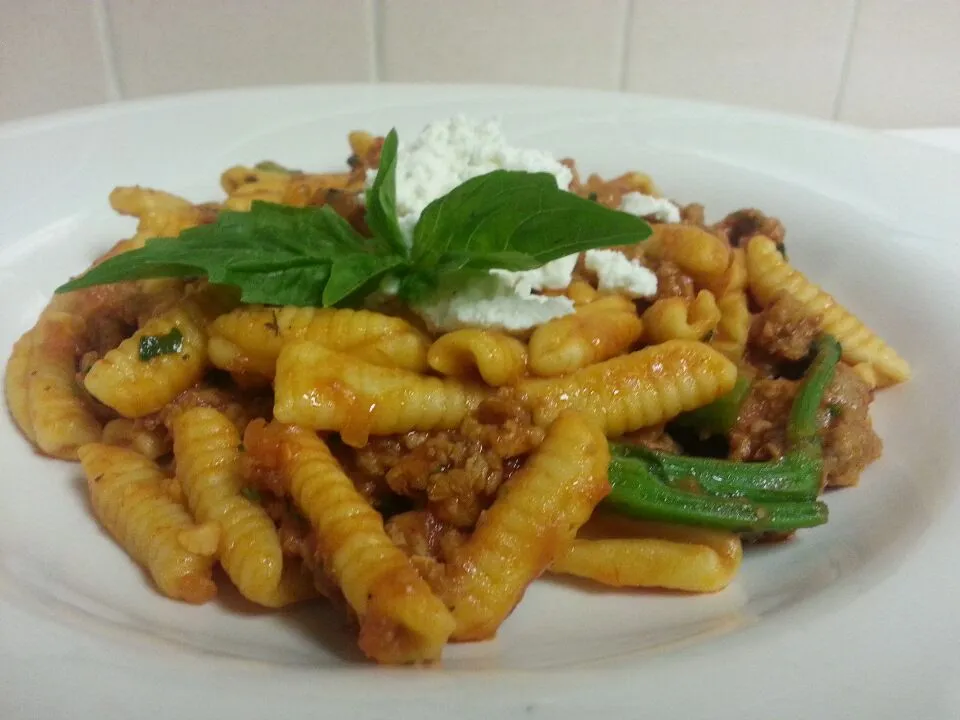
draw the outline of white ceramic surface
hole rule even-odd
[[[341,87],[250,90],[148,101],[0,126],[0,347],[5,351],[34,320],[53,287],[134,226],[110,212],[105,199],[113,185],[137,183],[167,189],[200,200],[218,196],[218,173],[228,165],[268,158],[302,167],[340,168],[347,154],[346,132],[356,128],[413,134],[426,122],[452,113],[502,116],[510,139],[578,158],[582,168],[608,174],[643,168],[676,200],[705,202],[711,217],[752,205],[784,219],[792,260],[858,312],[907,356],[915,368],[915,381],[881,395],[873,413],[886,453],[864,476],[861,488],[830,494],[831,523],[784,545],[751,550],[733,587],[707,598],[592,590],[554,581],[538,581],[493,642],[449,648],[441,669],[386,669],[360,664],[343,621],[320,606],[277,615],[251,612],[235,597],[197,608],[164,600],[97,526],[88,510],[75,466],[34,456],[4,415],[0,431],[0,718],[235,718],[397,717],[440,718],[532,717],[785,718],[960,718],[960,693],[956,690],[960,592],[953,551],[960,542],[960,460],[953,359],[960,355],[954,282],[960,263],[960,205],[949,196],[960,184],[960,157],[916,144],[823,123],[709,106],[602,93],[483,87]]]

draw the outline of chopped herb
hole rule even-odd
[[[170,332],[164,335],[148,335],[140,338],[139,347],[139,357],[142,362],[147,362],[155,358],[163,355],[179,353],[183,347],[183,336],[181,332],[178,328],[174,327]]]
[[[598,194],[595,192],[590,192],[587,197],[588,200],[595,202],[598,200]]]
[[[260,502],[261,496],[259,492],[254,488],[249,487],[245,487],[240,490],[241,495],[252,502]]]

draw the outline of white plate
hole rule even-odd
[[[270,89],[198,95],[127,104],[0,127],[0,333],[3,352],[34,321],[52,288],[133,227],[109,211],[105,198],[113,185],[140,183],[204,199],[218,197],[218,173],[229,165],[266,159],[313,168],[342,168],[349,129],[397,130],[408,137],[429,120],[460,112],[478,116],[501,115],[511,140],[578,158],[582,168],[607,174],[643,168],[675,199],[705,202],[712,218],[744,205],[759,207],[785,220],[792,260],[870,322],[911,360],[917,379],[880,397],[873,413],[886,450],[857,489],[830,494],[831,523],[782,546],[751,550],[735,585],[707,598],[584,590],[556,582],[538,581],[493,642],[449,648],[441,670],[382,669],[360,664],[343,622],[320,607],[279,615],[238,613],[230,597],[199,609],[161,599],[90,517],[75,466],[36,457],[3,416],[0,447],[0,718],[172,718],[460,717],[583,717],[585,713],[670,718],[960,718],[960,692],[951,688],[958,671],[960,506],[953,488],[960,474],[960,426],[954,390],[960,308],[957,291],[960,159],[921,146],[824,123],[703,105],[600,93],[512,88],[368,86]]]

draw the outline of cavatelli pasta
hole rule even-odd
[[[590,420],[575,413],[564,413],[551,425],[541,446],[501,490],[492,507],[482,516],[469,540],[455,552],[444,579],[444,597],[456,622],[452,638],[456,640],[477,640],[491,637],[520,600],[527,586],[543,572],[555,558],[566,552],[578,529],[590,516],[596,506],[610,490],[607,475],[609,452],[606,438]]]
[[[77,363],[86,330],[84,321],[76,315],[54,311],[46,311],[32,332],[33,344],[27,381],[27,392],[31,423],[37,445],[44,453],[58,458],[76,460],[78,448],[84,444],[100,441],[101,425],[93,413],[77,382]]]
[[[86,389],[101,402],[115,410],[124,417],[135,418],[158,412],[182,392],[196,384],[201,378],[207,366],[207,344],[206,325],[212,312],[207,298],[194,296],[186,298],[174,307],[147,322],[130,337],[95,363],[85,378]],[[170,347],[155,352],[147,358],[142,354],[141,343],[151,340],[170,343]]]
[[[853,365],[867,363],[875,369],[879,386],[884,386],[904,381],[910,378],[910,365],[858,318],[835,300],[832,296],[810,281],[799,271],[791,266],[778,251],[774,242],[766,237],[758,235],[749,240],[746,250],[746,260],[750,291],[762,307],[771,304],[778,293],[785,293],[800,303],[811,316],[820,316],[822,329],[840,340],[844,360]]]
[[[317,430],[333,430],[339,432],[346,444],[364,446],[370,434],[381,435],[418,430],[449,429],[458,425],[470,411],[476,408],[485,395],[483,388],[451,378],[428,377],[404,370],[380,367],[331,350],[316,342],[300,341],[285,346],[278,359],[275,386],[274,416],[282,422],[305,426]]]
[[[235,166],[225,171],[221,176],[221,185],[228,196],[224,204],[227,209],[237,211],[248,211],[254,201],[259,201],[277,203],[281,202],[291,180],[289,173],[258,169],[241,166]]]
[[[637,315],[635,304],[624,296],[612,295],[597,299],[578,308],[575,313],[548,321],[534,330],[529,342],[530,366],[535,374],[546,377],[566,374],[623,353],[638,341],[643,332],[643,323]]]
[[[164,476],[153,462],[131,450],[94,443],[80,447],[79,456],[85,472],[91,503],[95,514],[106,529],[136,561],[147,569],[159,589],[169,597],[192,603],[203,603],[216,596],[216,586],[211,575],[213,552],[201,555],[187,549],[212,531],[206,530],[198,537],[197,528],[184,507],[172,500],[163,489]]]
[[[566,296],[572,300],[577,307],[591,303],[601,296],[598,290],[585,280],[575,279],[570,284],[565,292]]]
[[[404,663],[437,660],[454,624],[449,612],[414,569],[406,555],[393,544],[384,530],[382,519],[360,494],[321,440],[313,433],[304,429],[256,420],[251,423],[244,435],[245,447],[258,464],[279,472],[292,499],[316,533],[316,552],[327,575],[335,581],[360,621],[360,648],[369,656],[381,662]]]
[[[751,321],[751,316],[746,295],[743,291],[736,291],[723,295],[717,303],[720,316],[715,328],[714,333],[709,342],[711,346],[735,362],[739,362],[743,355],[748,341]]]
[[[609,437],[615,437],[634,430],[668,421],[682,412],[706,405],[733,388],[737,374],[736,366],[721,354],[703,343],[683,340],[673,340],[596,364],[559,378],[530,379],[517,384],[518,395],[532,410],[535,423],[542,427],[549,425],[566,409],[577,410],[598,424]]]
[[[702,289],[692,300],[676,297],[665,298],[655,301],[642,315],[646,340],[652,343],[661,343],[671,340],[702,340],[716,328],[722,316],[713,294]]]
[[[4,388],[7,405],[13,419],[23,434],[32,442],[36,441],[31,415],[29,400],[29,389],[28,385],[33,339],[31,330],[21,336],[14,345],[7,363],[5,370]]]
[[[608,586],[661,588],[690,592],[715,592],[727,586],[735,576],[742,559],[742,548],[739,536],[735,533],[692,527],[640,521],[602,516],[587,523],[571,546],[552,563],[551,572],[586,578]]]
[[[269,607],[279,607],[316,594],[306,575],[284,574],[284,559],[279,538],[273,522],[262,507],[241,495],[243,480],[240,465],[241,435],[229,419],[214,409],[197,407],[179,414],[173,419],[174,448],[177,464],[177,476],[191,512],[199,523],[217,523],[221,528],[218,553],[221,564],[242,595],[254,602]]]
[[[329,349],[347,353],[372,364],[421,372],[428,369],[426,357],[429,343],[426,337],[403,319],[365,310],[286,307],[280,308],[243,307],[217,318],[211,326],[210,355],[213,364],[228,371],[274,377],[277,358],[284,344],[297,340],[309,340],[321,343]]]
[[[730,248],[723,240],[704,229],[694,225],[676,224],[654,224],[652,234],[641,247],[645,255],[652,258],[671,261],[694,280],[702,288],[710,288],[722,280],[730,264]]]
[[[443,334],[430,346],[427,357],[429,366],[443,375],[468,378],[478,375],[490,386],[501,386],[515,383],[525,373],[527,362],[527,349],[522,342],[504,333],[473,328],[469,328]]]
[[[131,449],[150,459],[155,460],[169,453],[171,449],[170,437],[163,426],[149,428],[135,420],[124,418],[116,418],[104,424],[101,441],[104,444]]]

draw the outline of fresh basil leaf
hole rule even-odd
[[[398,146],[398,137],[395,130],[391,130],[385,138],[381,151],[379,167],[374,182],[366,194],[366,223],[375,236],[384,241],[391,251],[404,256],[408,255],[409,249],[399,225],[396,208],[396,166]]]
[[[163,355],[180,353],[183,347],[183,336],[179,328],[173,327],[168,334],[154,336],[154,335],[141,336],[139,343],[139,358],[141,362],[147,362],[155,358]]]
[[[296,208],[256,202],[250,212],[222,212],[215,223],[186,230],[176,239],[160,238],[149,240],[143,248],[112,257],[59,288],[56,292],[66,292],[96,285],[154,277],[205,277],[214,283],[235,286],[240,289],[242,302],[310,306],[323,305],[323,291],[330,277],[331,266],[337,258],[368,253],[368,242],[330,208]]]
[[[523,253],[540,265],[557,258],[589,249],[636,243],[650,235],[650,226],[641,218],[608,208],[558,188],[551,174],[498,170],[469,180],[427,206],[415,228],[412,252],[414,262],[420,267],[430,267],[444,257],[453,254],[468,265],[478,267],[484,264],[484,258],[503,253]]]
[[[329,279],[323,292],[322,304],[327,307],[335,305],[366,289],[376,287],[385,274],[407,263],[404,257],[392,256],[385,256],[359,253],[338,258],[333,262]]]
[[[437,273],[441,274],[459,270],[487,270],[495,268],[513,271],[528,270],[542,266],[543,262],[526,253],[515,251],[506,251],[483,254],[477,254],[459,251],[447,251],[437,259]]]

